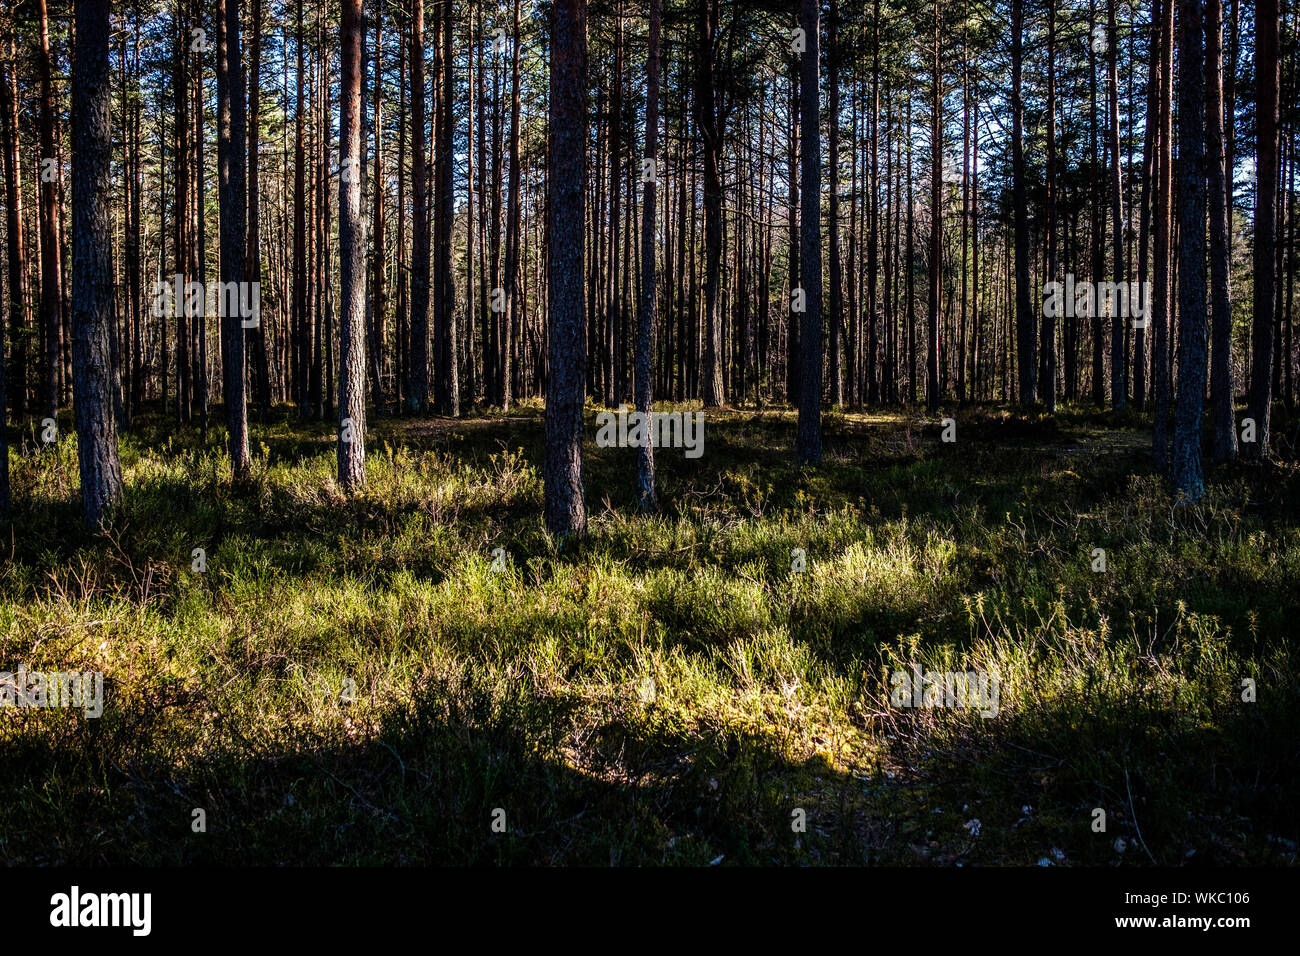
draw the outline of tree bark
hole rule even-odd
[[[1015,305],[1019,375],[1018,401],[1024,406],[1037,401],[1037,357],[1036,324],[1032,314],[1029,284],[1029,233],[1023,135],[1022,63],[1023,55],[1023,0],[1012,0],[1011,20],[1012,58],[1011,82],[1013,193],[1014,221]]]
[[[424,0],[411,0],[411,29],[409,41],[411,108],[410,120],[411,128],[413,214],[410,292],[410,356],[407,406],[410,413],[421,414],[427,410],[429,394],[429,299],[430,295],[429,214],[425,128],[424,23]]]
[[[649,425],[653,399],[654,323],[656,300],[655,232],[656,228],[658,116],[660,85],[660,42],[662,11],[662,0],[650,0],[647,63],[646,128],[643,158],[649,163],[652,175],[642,183],[641,291],[639,304],[635,377],[636,407],[643,417],[647,438],[638,449],[637,466],[638,505],[644,511],[656,510],[654,449],[649,439]]]
[[[932,414],[937,411],[940,403],[939,372],[939,335],[943,258],[942,236],[943,220],[943,164],[942,141],[943,130],[940,53],[940,32],[942,9],[939,0],[934,0],[934,11],[932,52],[931,99],[931,215],[927,344],[927,372],[926,393],[927,409]],[[1019,83],[1018,59],[1013,78]],[[1019,160],[1018,168],[1023,178],[1023,160]],[[1017,125],[1015,135],[1018,144],[1019,134]],[[1017,145],[1015,155],[1022,156]],[[1018,85],[1013,96],[1018,97]],[[1021,194],[1017,192],[1018,203]]]
[[[1172,467],[1174,491],[1191,503],[1205,494],[1201,449],[1201,432],[1207,376],[1207,347],[1205,257],[1206,189],[1203,133],[1204,113],[1202,44],[1203,36],[1200,0],[1180,0],[1179,121],[1179,158],[1180,192],[1178,288],[1179,298],[1178,373]]]
[[[1205,29],[1206,125],[1206,149],[1210,230],[1210,293],[1212,341],[1210,380],[1213,423],[1212,460],[1219,462],[1231,460],[1237,456],[1235,412],[1235,390],[1232,369],[1229,215],[1223,111],[1222,0],[1207,0]]]
[[[248,438],[245,378],[245,338],[240,305],[253,301],[246,291],[244,266],[247,253],[246,215],[246,117],[240,33],[240,0],[218,0],[218,15],[224,19],[224,30],[219,32],[218,57],[218,156],[220,187],[220,242],[224,308],[221,317],[224,341],[222,373],[228,448],[234,482],[241,485],[249,480],[251,472]]]
[[[58,232],[58,178],[59,166],[54,141],[52,71],[47,0],[37,0],[40,20],[41,49],[38,61],[40,89],[39,133],[40,147],[39,168],[40,188],[39,202],[40,216],[40,297],[41,326],[45,335],[45,371],[43,416],[57,418],[60,391],[59,387],[62,344],[63,310],[61,247]]]
[[[805,45],[801,63],[801,150],[802,172],[801,223],[801,286],[806,297],[800,338],[801,366],[801,393],[798,418],[797,461],[801,464],[817,464],[822,458],[821,408],[822,376],[822,267],[820,205],[821,199],[821,176],[819,86],[819,0],[801,0],[800,25],[804,31]]]
[[[101,0],[75,0],[76,48],[72,75],[73,227],[73,267],[76,293],[72,305],[75,412],[83,508],[86,524],[93,530],[103,525],[123,493],[113,403],[110,353],[110,331],[114,318],[114,285],[110,211],[112,143],[111,112],[112,91],[109,68],[109,5]]]
[[[582,439],[587,357],[584,333],[585,299],[586,150],[588,126],[586,0],[554,0],[551,27],[550,117],[548,282],[547,287],[549,325],[544,482],[545,521],[549,532],[561,541],[585,536],[587,524],[583,491]]]
[[[1272,368],[1274,361],[1276,215],[1279,159],[1279,0],[1256,0],[1256,162],[1257,192],[1254,227],[1252,358],[1249,411],[1256,428],[1256,441],[1248,450],[1248,457],[1262,459],[1269,456],[1271,413],[1273,394]]]
[[[361,62],[362,32],[362,0],[342,0],[340,42],[341,46],[339,221],[340,279],[342,313],[340,327],[340,367],[338,387],[339,432],[337,446],[337,474],[339,485],[347,491],[365,484],[365,394],[366,372],[364,337],[365,286],[365,225],[362,213],[361,180],[362,69]]]

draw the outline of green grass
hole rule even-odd
[[[74,439],[11,460],[17,513],[0,542],[0,670],[103,670],[105,715],[15,709],[0,710],[0,860],[9,863],[318,863],[848,864],[1070,864],[1294,863],[1299,835],[1300,728],[1294,626],[1300,606],[1300,483],[1294,462],[1217,469],[1200,505],[1177,505],[1150,466],[1145,424],[1068,408],[1053,420],[987,408],[957,413],[957,442],[939,442],[939,422],[897,413],[827,413],[825,463],[805,471],[793,467],[794,416],[787,410],[708,412],[703,458],[659,450],[661,514],[636,514],[633,452],[586,445],[589,539],[558,553],[541,525],[542,413],[531,406],[461,422],[380,420],[371,424],[366,490],[346,498],[336,488],[331,427],[299,425],[284,411],[254,430],[255,479],[250,490],[232,490],[216,429],[207,445],[148,418],[122,440],[126,498],[106,533],[81,530]],[[890,707],[890,672],[911,666],[995,674],[1001,686],[999,715]],[[207,832],[191,831],[193,809],[206,811]],[[193,548],[205,549],[206,572],[191,571]],[[1093,548],[1106,549],[1107,571],[1093,572]],[[807,571],[792,572],[792,549],[805,550]],[[1242,679],[1256,681],[1257,701],[1242,701]],[[505,810],[505,832],[492,832],[494,808]],[[1093,832],[1094,809],[1106,811],[1106,832]]]

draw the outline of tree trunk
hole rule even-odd
[[[54,142],[52,71],[47,4],[45,0],[37,0],[40,20],[41,49],[38,61],[40,84],[39,136],[40,141],[39,174],[41,183],[39,200],[40,216],[40,246],[41,326],[45,335],[45,371],[43,416],[57,418],[60,392],[59,388],[63,321],[63,298],[61,284],[62,263],[58,230],[58,181],[59,167]]]
[[[496,340],[498,350],[497,371],[498,400],[503,410],[509,411],[512,395],[512,363],[511,344],[518,319],[517,312],[521,208],[519,195],[521,179],[520,156],[521,91],[520,63],[521,51],[520,28],[520,1],[515,0],[513,11],[513,33],[511,97],[511,118],[509,140],[509,192],[507,210],[504,299]]]
[[[98,0],[75,0],[76,48],[72,76],[73,228],[73,267],[76,295],[72,303],[74,397],[83,508],[86,523],[92,530],[102,526],[123,492],[113,404],[110,354],[110,329],[114,319],[114,286],[111,233],[111,171],[112,149],[111,110],[112,91],[109,68],[109,6]]]
[[[1271,413],[1273,395],[1272,368],[1274,360],[1276,214],[1279,158],[1279,0],[1256,0],[1256,162],[1257,192],[1254,227],[1254,290],[1253,305],[1251,389],[1249,411],[1256,425],[1256,440],[1247,457],[1262,459],[1269,456]]]
[[[1223,116],[1222,0],[1207,0],[1205,29],[1206,123],[1206,150],[1210,231],[1210,296],[1212,339],[1210,381],[1213,424],[1212,459],[1218,462],[1232,460],[1237,454],[1235,415],[1235,389],[1232,370],[1230,267],[1230,250],[1228,226],[1229,208]]]
[[[1058,188],[1056,128],[1056,6],[1052,2],[1048,7],[1048,40],[1047,127],[1046,210],[1045,223],[1047,254],[1047,279],[1051,282],[1059,281],[1057,277],[1056,192]],[[1048,413],[1055,413],[1057,404],[1056,373],[1056,319],[1045,308],[1043,322],[1043,342],[1044,374],[1039,389]]]
[[[251,473],[248,438],[245,380],[245,346],[242,307],[252,301],[246,290],[244,267],[247,252],[245,150],[246,121],[240,33],[240,0],[218,0],[218,16],[224,18],[224,30],[219,31],[218,58],[218,157],[220,184],[220,218],[221,264],[224,308],[221,317],[225,347],[223,351],[223,389],[229,453],[234,483],[242,484],[249,480]]]
[[[549,184],[550,188],[548,262],[549,370],[545,416],[546,434],[544,473],[545,520],[549,532],[561,540],[585,536],[586,518],[583,490],[582,438],[586,372],[584,261],[585,257],[587,109],[587,0],[555,0],[552,10],[551,35]]]
[[[821,196],[821,177],[819,87],[819,0],[801,0],[800,24],[804,32],[805,44],[801,65],[801,138],[802,182],[801,213],[801,285],[806,299],[800,338],[801,364],[801,393],[798,418],[797,459],[800,464],[817,464],[822,457],[821,410],[822,372],[822,268],[820,206]]]
[[[1203,134],[1204,113],[1202,44],[1203,36],[1200,0],[1180,0],[1179,121],[1179,162],[1180,186],[1178,290],[1179,300],[1178,373],[1172,467],[1174,491],[1191,503],[1200,499],[1204,492],[1201,446],[1201,428],[1207,379],[1207,347],[1205,258],[1206,185]]]
[[[839,114],[840,110],[837,43],[838,21],[838,8],[835,0],[831,0],[829,15],[827,53],[828,65],[828,101],[829,119],[828,128],[829,276],[830,287],[828,299],[829,352],[830,402],[833,407],[843,404],[843,385],[842,350],[840,330],[843,319],[841,293],[841,257],[839,227]]]
[[[340,367],[338,387],[339,432],[337,446],[337,479],[343,490],[351,490],[365,484],[365,394],[366,372],[364,338],[365,282],[365,225],[362,213],[361,181],[362,69],[362,0],[342,0],[340,41],[341,45],[339,229],[341,306],[340,341]]]
[[[927,374],[926,393],[927,409],[932,414],[937,411],[940,403],[939,384],[939,335],[943,258],[942,238],[943,218],[943,170],[942,133],[943,129],[940,54],[940,30],[942,14],[941,3],[934,1],[934,30],[932,46],[931,107],[931,218],[927,344]],[[1015,134],[1018,142],[1019,134],[1017,125]],[[1017,70],[1013,75],[1018,80],[1018,59]],[[1023,170],[1023,161],[1017,168]]]
[[[9,307],[9,334],[13,347],[13,380],[7,383],[14,414],[20,422],[26,411],[26,370],[27,356],[24,344],[27,338],[26,257],[23,211],[22,166],[19,148],[17,82],[17,66],[14,40],[11,33],[9,40],[9,61],[14,72],[8,74],[0,66],[0,134],[3,138],[4,167],[6,187],[6,236]],[[4,456],[5,472],[7,477],[7,456]],[[0,426],[0,436],[5,432]]]
[[[1108,20],[1109,54],[1108,67],[1109,129],[1111,161],[1110,174],[1110,192],[1112,224],[1114,281],[1117,289],[1127,289],[1127,266],[1124,248],[1124,225],[1119,116],[1118,55],[1119,44],[1115,18],[1115,0],[1108,0]],[[1127,363],[1125,345],[1125,311],[1118,301],[1111,304],[1111,403],[1113,412],[1122,412],[1127,406]]]
[[[1023,41],[1023,15],[1022,0],[1012,0],[1011,16],[1012,48],[1011,92],[1014,229],[1015,303],[1017,353],[1019,370],[1018,399],[1023,406],[1037,401],[1037,358],[1036,325],[1031,309],[1029,282],[1029,233],[1027,203],[1027,189],[1023,143],[1022,59]]]
[[[429,298],[430,294],[429,217],[425,129],[424,16],[424,0],[411,0],[410,64],[413,224],[410,290],[410,356],[407,406],[409,411],[420,415],[427,410],[429,394]]]
[[[654,386],[652,375],[654,324],[656,297],[655,233],[656,227],[658,117],[660,70],[661,0],[650,0],[649,23],[649,45],[647,55],[646,130],[643,158],[648,162],[652,175],[642,183],[641,292],[639,304],[635,376],[636,406],[646,427],[646,439],[638,449],[637,466],[638,506],[644,511],[656,510],[654,449],[649,439]]]
[[[247,278],[252,290],[250,294],[257,310],[256,324],[249,327],[254,382],[259,422],[264,422],[269,411],[270,397],[269,366],[266,330],[261,318],[260,302],[261,272],[260,195],[259,175],[260,129],[261,41],[263,0],[252,0],[252,31],[250,42],[248,113],[248,174]]]
[[[720,110],[715,82],[715,48],[719,27],[719,0],[700,0],[698,22],[699,42],[695,107],[704,160],[705,276],[705,335],[703,353],[703,405],[707,408],[722,406],[725,402],[722,362],[722,318],[720,314],[720,265],[722,249],[723,189],[721,177],[721,159],[725,119]]]
[[[385,204],[386,188],[383,155],[383,31],[383,4],[375,4],[375,72],[373,98],[373,133],[374,137],[372,230],[373,234],[373,260],[371,268],[371,293],[369,331],[369,363],[373,400],[377,416],[384,414],[384,400],[383,381],[385,372],[384,351],[386,339],[385,308],[386,251],[385,240]]]
[[[1161,60],[1159,102],[1157,119],[1159,144],[1157,155],[1158,185],[1155,204],[1154,285],[1152,292],[1153,347],[1151,360],[1154,383],[1153,455],[1157,469],[1166,470],[1169,462],[1168,433],[1170,398],[1169,334],[1172,324],[1172,282],[1170,272],[1172,252],[1172,183],[1173,171],[1172,148],[1172,92],[1174,0],[1164,0],[1161,12],[1160,38]]]
[[[300,416],[304,419],[308,416],[308,383],[311,349],[310,318],[308,300],[307,256],[306,247],[305,132],[304,118],[305,46],[303,15],[303,0],[296,0],[296,51],[297,55],[294,172],[293,296],[294,304],[293,333],[294,369],[294,396],[299,405]]]

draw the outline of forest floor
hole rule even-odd
[[[586,484],[591,533],[583,545],[557,554],[542,528],[542,410],[529,403],[507,415],[459,421],[372,421],[365,491],[345,498],[334,484],[333,428],[298,424],[286,409],[253,430],[255,482],[234,491],[215,428],[207,443],[148,416],[122,438],[126,499],[106,534],[81,531],[74,438],[13,460],[16,521],[0,547],[0,670],[104,672],[103,716],[44,708],[0,711],[0,863],[325,863],[1176,865],[1295,862],[1300,834],[1300,682],[1294,626],[1300,606],[1300,475],[1288,421],[1275,423],[1281,460],[1213,469],[1203,502],[1178,506],[1150,462],[1150,419],[1066,408],[1052,419],[981,407],[956,412],[955,442],[942,442],[940,420],[906,412],[825,415],[825,463],[804,471],[793,466],[794,415],[789,409],[707,412],[703,457],[658,450],[660,515],[635,513],[633,450],[595,447],[595,408],[588,408]],[[902,708],[891,704],[892,675],[915,666],[996,677],[997,716],[966,708]]]

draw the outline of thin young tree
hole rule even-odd
[[[1161,61],[1157,117],[1159,145],[1157,152],[1157,194],[1155,203],[1154,280],[1152,303],[1153,348],[1151,357],[1154,385],[1153,456],[1157,468],[1164,471],[1169,465],[1168,432],[1171,387],[1170,379],[1169,340],[1173,314],[1172,261],[1172,185],[1173,171],[1172,148],[1173,133],[1172,120],[1173,30],[1175,0],[1164,0],[1161,9],[1160,35]]]
[[[15,415],[20,421],[26,412],[26,372],[27,354],[24,345],[28,331],[27,319],[24,221],[23,214],[22,163],[19,156],[17,114],[17,67],[14,56],[14,39],[11,31],[9,39],[10,62],[14,64],[9,71],[0,66],[0,140],[3,144],[3,166],[5,178],[6,218],[7,290],[9,301],[8,330],[13,350],[13,379],[7,383],[9,395]],[[7,487],[7,455],[0,452],[4,459],[5,478]],[[4,422],[0,420],[0,437],[5,434]],[[0,404],[7,397],[0,393]]]
[[[75,294],[72,300],[73,382],[82,500],[86,524],[93,530],[102,526],[123,494],[112,389],[109,331],[114,320],[114,278],[110,204],[112,191],[111,169],[112,153],[111,107],[112,91],[109,66],[109,3],[105,0],[76,0],[74,11],[76,36],[72,78],[72,104],[73,274]]]
[[[1011,71],[1012,153],[1013,181],[1015,290],[1015,322],[1019,378],[1018,399],[1021,404],[1032,404],[1037,398],[1037,357],[1036,324],[1032,315],[1029,282],[1029,233],[1026,178],[1023,137],[1023,96],[1022,85],[1024,21],[1022,0],[1012,0],[1011,19],[1012,66]]]
[[[1257,189],[1254,219],[1252,358],[1249,412],[1255,423],[1255,441],[1248,451],[1248,457],[1263,459],[1269,455],[1275,337],[1276,206],[1278,193],[1280,78],[1279,51],[1279,0],[1256,0],[1256,167]]]
[[[646,427],[645,438],[638,450],[637,465],[638,504],[643,511],[656,509],[654,449],[650,439],[649,425],[653,398],[654,321],[656,301],[655,231],[656,227],[658,118],[660,87],[660,43],[663,0],[650,0],[647,64],[646,125],[643,159],[649,175],[643,177],[641,250],[642,285],[638,313],[635,377],[636,406]]]
[[[926,402],[928,411],[932,414],[938,410],[940,402],[939,364],[940,358],[939,330],[940,322],[943,257],[942,231],[943,227],[943,117],[941,51],[940,36],[942,9],[939,0],[934,0],[931,75],[931,211],[929,297],[928,304]]]
[[[1210,234],[1210,276],[1211,334],[1212,338],[1210,384],[1213,426],[1212,459],[1219,462],[1231,460],[1238,454],[1235,421],[1235,390],[1232,365],[1230,269],[1229,206],[1224,135],[1223,96],[1222,0],[1207,0],[1205,30],[1206,115],[1206,140]]]
[[[838,36],[840,27],[836,0],[830,0],[827,34],[828,102],[828,233],[829,250],[828,275],[830,287],[827,297],[828,314],[829,401],[832,406],[842,405],[844,399],[842,359],[842,346],[840,332],[843,316],[841,292],[841,273],[839,172],[840,152],[839,125],[840,104],[839,97],[839,65]]]
[[[821,407],[822,377],[822,267],[820,210],[821,194],[821,151],[819,93],[819,26],[820,17],[819,0],[801,0],[800,26],[803,31],[804,47],[800,66],[801,76],[800,132],[802,169],[800,278],[804,301],[800,342],[801,362],[797,441],[797,461],[801,464],[820,463],[822,456]]]
[[[247,259],[245,270],[252,289],[258,312],[257,323],[249,328],[248,333],[255,400],[257,404],[259,422],[264,422],[269,411],[270,399],[269,361],[266,328],[260,317],[260,293],[262,274],[262,239],[260,231],[260,198],[259,163],[261,123],[260,113],[262,29],[263,0],[251,0],[252,8],[249,66],[247,168]]]
[[[365,400],[366,371],[364,328],[365,298],[365,225],[362,213],[360,160],[361,156],[362,70],[361,57],[362,35],[362,0],[342,0],[341,33],[339,224],[341,316],[338,397],[339,428],[337,446],[337,472],[339,485],[347,491],[365,484]]]
[[[292,329],[294,394],[299,406],[299,414],[304,420],[308,415],[308,381],[312,342],[309,311],[306,239],[307,200],[306,196],[305,113],[306,106],[304,90],[306,74],[303,0],[297,0],[295,17],[296,31],[296,90],[293,203],[294,207],[293,242],[293,308]]]
[[[1112,226],[1112,243],[1114,280],[1117,289],[1127,289],[1127,263],[1124,244],[1124,223],[1121,145],[1120,137],[1118,64],[1119,46],[1116,22],[1116,0],[1108,0],[1108,27],[1109,47],[1107,88],[1109,107],[1109,151],[1111,155],[1109,183]],[[1111,404],[1113,412],[1122,412],[1127,406],[1127,363],[1125,345],[1125,311],[1118,302],[1113,302],[1111,308]]]
[[[1057,281],[1057,257],[1058,253],[1056,211],[1058,186],[1056,105],[1056,4],[1048,2],[1048,46],[1046,166],[1046,204],[1045,215],[1047,275],[1049,281]],[[1056,316],[1045,308],[1042,329],[1042,342],[1044,375],[1039,383],[1039,390],[1048,413],[1055,413],[1057,405]]]
[[[549,317],[548,346],[549,369],[545,416],[544,508],[546,525],[551,534],[562,540],[584,537],[587,527],[583,486],[582,436],[587,354],[584,325],[586,306],[584,275],[586,204],[586,149],[588,126],[586,0],[556,0],[552,9],[549,123],[550,137],[548,180],[550,185],[547,300]]]
[[[58,161],[54,141],[54,104],[49,23],[46,0],[38,0],[41,41],[40,55],[37,59],[40,84],[39,136],[40,153],[39,162],[40,315],[45,337],[44,417],[56,418],[59,404],[63,321],[62,266],[58,222]]]
[[[702,144],[704,174],[705,278],[704,284],[705,318],[703,357],[703,403],[705,407],[721,407],[726,400],[724,391],[720,271],[723,235],[723,191],[721,158],[728,111],[718,88],[715,59],[720,27],[720,0],[697,0],[697,65],[696,88],[693,100],[696,125]]]
[[[509,170],[505,251],[505,270],[502,309],[498,314],[495,339],[499,354],[496,361],[497,377],[497,401],[503,410],[509,411],[512,395],[512,344],[518,319],[518,281],[520,252],[521,204],[520,200],[521,166],[520,160],[521,88],[520,65],[522,40],[520,29],[520,1],[515,0],[513,7],[511,65],[511,94],[509,146]],[[497,180],[499,186],[499,160]]]
[[[407,407],[410,412],[418,414],[426,412],[429,396],[429,357],[430,235],[425,117],[424,0],[411,0],[411,20],[409,43],[411,110],[410,114],[412,161],[413,226],[410,273],[410,336]]]

